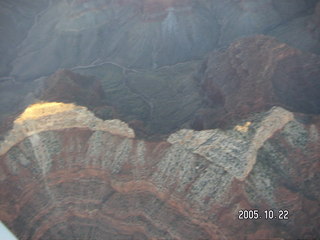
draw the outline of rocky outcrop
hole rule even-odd
[[[38,79],[32,83],[26,83],[11,81],[7,81],[0,83],[0,136],[10,129],[13,121],[28,105],[39,102],[56,102],[73,103],[87,107],[99,117],[105,120],[108,119],[118,118],[116,110],[107,104],[103,88],[100,81],[91,76],[84,76],[73,72],[69,70],[59,70],[51,76]]]
[[[212,53],[204,64],[199,73],[198,80],[207,98],[206,103],[208,107],[213,113],[207,117],[201,111],[193,125],[198,128],[206,128],[214,126],[220,126],[228,122],[242,118],[253,112],[257,112],[266,110],[275,105],[282,106],[292,111],[316,114],[320,113],[320,84],[319,80],[320,72],[320,60],[319,56],[303,52],[293,48],[270,37],[261,35],[257,36],[244,38],[235,42],[227,49]]]
[[[96,66],[85,68],[75,68],[73,71],[82,75],[96,76],[100,81],[105,94],[106,103],[110,106],[114,107],[117,117],[126,122],[131,123],[136,130],[144,135],[145,130],[148,134],[146,135],[163,134],[169,134],[178,129],[192,118],[192,116],[201,106],[201,101],[202,97],[199,93],[199,87],[194,80],[194,74],[199,67],[199,61],[193,61],[164,67],[154,70],[149,70],[141,71],[125,67],[111,62]]]
[[[251,122],[247,122],[242,126],[237,125],[231,133],[226,133],[218,129],[195,132],[192,130],[181,130],[177,133],[173,134],[168,138],[168,142],[173,143],[178,143],[185,148],[204,157],[208,160],[222,167],[233,176],[243,181],[251,171],[256,161],[257,152],[263,145],[266,140],[273,136],[273,134],[284,126],[289,122],[293,120],[293,114],[280,108],[274,108],[271,112],[264,120],[259,123],[259,126],[253,126]],[[248,138],[239,138],[237,131],[240,132],[245,133],[249,132],[249,128],[255,128],[255,133]],[[209,140],[210,144],[206,144]],[[218,158],[220,162],[216,162]]]
[[[320,95],[319,20],[320,6],[317,0],[101,0],[32,1],[0,1],[1,22],[0,59],[0,219],[21,239],[188,239],[192,240],[231,239],[316,239],[320,237],[319,227],[320,217],[319,161],[320,131]],[[239,219],[256,215],[241,215],[240,210],[258,210],[259,214],[256,219]]]
[[[0,135],[9,130],[13,119],[23,111],[28,105],[42,101],[53,101],[78,104],[86,107],[98,117],[105,120],[117,118],[129,123],[131,127],[135,129],[138,137],[149,138],[159,138],[159,135],[171,133],[187,123],[201,104],[201,96],[198,92],[199,88],[192,77],[199,66],[198,60],[161,68],[156,70],[138,71],[110,62],[90,67],[77,67],[72,70],[59,70],[50,76],[37,79],[34,83],[24,82],[8,82],[0,83]],[[29,91],[28,95],[24,96]]]
[[[74,104],[85,106],[93,112],[99,117],[103,119],[111,119],[119,117],[118,116],[117,112],[113,107],[108,105],[103,87],[100,81],[94,77],[90,76],[86,76],[75,73],[69,70],[60,70],[52,75],[39,81],[38,87],[34,97],[36,98],[35,102],[39,101],[54,101],[68,103],[76,103]]]
[[[103,121],[97,118],[83,107],[77,107],[72,104],[68,104],[53,102],[42,102],[29,106],[15,121],[14,127],[11,131],[11,134],[8,135],[0,149],[0,152],[3,153],[10,149],[15,142],[18,142],[30,135],[32,135],[44,131],[56,130],[68,128],[91,128],[95,131],[102,131],[104,130],[117,135],[133,138],[134,136],[133,130],[127,127],[125,123],[121,123],[114,120],[109,120]]]
[[[2,220],[21,239],[110,239],[247,239],[270,238],[311,238],[319,236],[318,222],[319,218],[319,188],[317,183],[320,131],[319,119],[315,118],[307,124],[297,120],[293,114],[281,108],[274,108],[268,112],[261,114],[226,131],[218,130],[195,131],[189,130],[182,130],[171,135],[167,141],[149,142],[135,139],[132,130],[118,120],[106,121],[99,120],[84,108],[70,104],[54,103],[30,106],[16,121],[13,129],[1,144],[0,159],[0,212]],[[279,217],[278,210],[284,209],[289,211],[289,220],[263,220],[266,209],[273,209]],[[252,220],[238,220],[239,209],[259,209],[262,219]]]
[[[38,90],[38,99],[51,102],[57,101],[66,102],[72,102],[81,105],[90,107],[102,105],[104,100],[104,93],[102,89],[101,83],[96,79],[76,74],[71,71],[67,70],[60,70],[53,75],[43,81],[42,85]]]

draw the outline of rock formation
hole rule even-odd
[[[255,115],[245,127],[237,126],[227,131],[217,130],[196,131],[190,130],[182,130],[171,135],[167,141],[149,142],[134,139],[134,133],[127,125],[116,120],[106,121],[99,120],[84,108],[70,104],[56,103],[44,103],[31,106],[15,121],[14,127],[1,144],[0,157],[1,218],[20,239],[206,239],[236,239],[247,238],[251,239],[283,237],[288,238],[295,237],[306,238],[319,235],[318,220],[319,187],[316,183],[319,167],[319,147],[320,126],[318,117],[313,123],[303,124],[295,119],[293,114],[281,108],[274,108],[267,113]],[[285,209],[289,211],[289,220],[238,220],[239,209],[259,209],[262,217],[266,209]]]
[[[29,3],[25,6],[16,0],[11,3],[4,1],[0,7],[6,11],[4,15],[5,22],[13,22],[8,26],[3,26],[3,36],[14,33],[14,42],[8,37],[4,39],[3,46],[20,44],[18,48],[11,47],[12,50],[2,49],[6,57],[3,61],[1,74],[4,78],[9,75],[20,80],[31,80],[42,76],[51,74],[59,68],[68,68],[100,64],[106,61],[112,61],[124,66],[150,69],[203,57],[208,51],[225,46],[242,36],[257,34],[264,34],[271,35],[295,47],[308,51],[319,53],[319,36],[314,32],[319,32],[319,25],[313,20],[318,18],[314,12],[316,0],[261,0],[257,1],[247,0],[238,1],[234,0],[143,0],[121,1],[105,0],[83,1],[44,1],[40,4]],[[15,30],[17,21],[25,21],[26,25]],[[31,14],[26,18],[21,12]]]
[[[106,63],[98,66],[87,68],[75,68],[74,71],[82,75],[86,75],[95,76],[101,82],[105,95],[105,102],[115,109],[115,115],[122,120],[128,122],[138,122],[143,123],[145,129],[149,135],[160,134],[168,134],[186,124],[192,116],[201,106],[202,97],[199,93],[197,84],[194,80],[194,75],[199,67],[199,61],[193,61],[164,67],[154,70],[147,70],[143,71],[129,68],[113,63]],[[63,101],[61,98],[56,101]]]
[[[252,113],[267,110],[272,106],[279,105],[296,112],[302,112],[312,114],[320,114],[320,83],[319,79],[320,73],[320,60],[319,56],[303,52],[282,43],[273,38],[261,35],[242,39],[233,43],[230,47],[225,50],[212,53],[204,63],[199,73],[198,80],[206,96],[206,104],[213,113],[208,117],[202,112],[198,113],[198,117],[194,123],[199,129],[226,124],[226,119],[233,120],[238,120]]]
[[[13,68],[12,75],[18,76],[23,79],[28,79],[38,77],[45,73],[53,73],[58,67],[69,68],[80,65],[98,64],[105,61],[113,61],[126,66],[130,66],[148,68],[166,65],[188,60],[201,56],[213,48],[218,36],[218,27],[217,22],[209,11],[199,5],[195,7],[190,1],[108,1],[100,0],[83,2],[71,1],[64,1],[54,2],[50,8],[40,16],[39,21],[46,23],[35,25],[30,29],[28,37],[22,42],[22,49],[12,64]],[[33,39],[40,34],[41,38]],[[36,53],[33,49],[40,49]],[[32,57],[33,61],[29,62]]]
[[[101,240],[106,239],[212,240],[231,239],[320,239],[320,190],[319,186],[320,154],[320,2],[316,0],[63,0],[5,0],[0,2],[0,52],[2,57],[0,61],[0,220],[6,224],[20,240],[48,239],[52,240],[69,239]]]

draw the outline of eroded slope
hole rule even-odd
[[[319,170],[318,162],[319,152],[319,120],[314,119],[312,123],[304,124],[296,120],[292,113],[280,108],[275,108],[250,120],[250,124],[245,122],[228,131],[214,130],[200,131],[182,130],[170,136],[167,141],[149,142],[135,139],[132,130],[118,120],[104,121],[97,119],[83,107],[58,103],[64,111],[27,118],[23,115],[16,122],[14,128],[1,144],[0,184],[2,189],[0,210],[3,221],[15,232],[20,239],[57,239],[62,238],[75,239],[79,238],[96,239],[116,238],[127,239],[227,239],[246,237],[250,239],[278,237],[311,237],[319,235],[316,221],[319,217],[319,191],[316,181]],[[264,209],[288,209],[290,216],[289,220],[273,220],[241,221],[237,219],[238,210],[243,209],[258,208],[262,214]],[[301,176],[292,170],[301,172]],[[308,191],[304,188],[303,184],[308,187]]]

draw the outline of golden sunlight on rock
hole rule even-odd
[[[69,111],[75,108],[75,104],[69,104],[57,102],[40,102],[42,103],[37,103],[29,106],[15,121],[15,122],[20,123],[26,120],[35,119],[50,115],[52,115],[63,112],[68,111]]]
[[[68,104],[56,102],[43,102],[31,105],[14,121],[14,125],[12,129],[0,146],[0,155],[5,153],[15,144],[30,136],[38,134],[45,131],[57,131],[72,128],[85,129],[89,129],[93,131],[103,131],[118,136],[129,138],[134,138],[136,133],[125,123],[117,119],[107,120],[103,120],[97,117],[85,107],[72,104]]]
[[[249,122],[246,122],[243,126],[239,125],[235,126],[235,128],[233,128],[237,131],[242,132],[244,133],[247,132],[251,124],[251,122],[247,121]]]

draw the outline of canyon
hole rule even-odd
[[[67,0],[7,1],[0,1],[0,52],[2,56],[0,63],[0,219],[20,240],[36,239],[79,239],[83,240],[116,239],[162,239],[218,240],[223,239],[316,239],[320,237],[320,187],[320,2],[316,0],[224,0]],[[258,218],[242,219],[241,211],[259,211]]]
[[[320,122],[318,117],[313,123],[306,125],[296,120],[292,113],[279,107],[273,108],[266,113],[257,115],[248,127],[230,129],[226,131],[217,129],[200,131],[188,130],[181,130],[170,135],[166,141],[150,142],[136,139],[133,130],[118,120],[99,120],[84,107],[60,103],[43,103],[31,106],[15,121],[14,126],[1,146],[1,216],[21,239],[62,239],[69,235],[74,239],[235,239],[247,237],[251,239],[279,237],[288,238],[302,237],[307,238],[318,234],[317,222],[318,214],[319,188],[317,183],[319,164],[319,144]],[[289,220],[238,220],[239,209],[257,209],[262,212],[270,208],[289,210]]]

